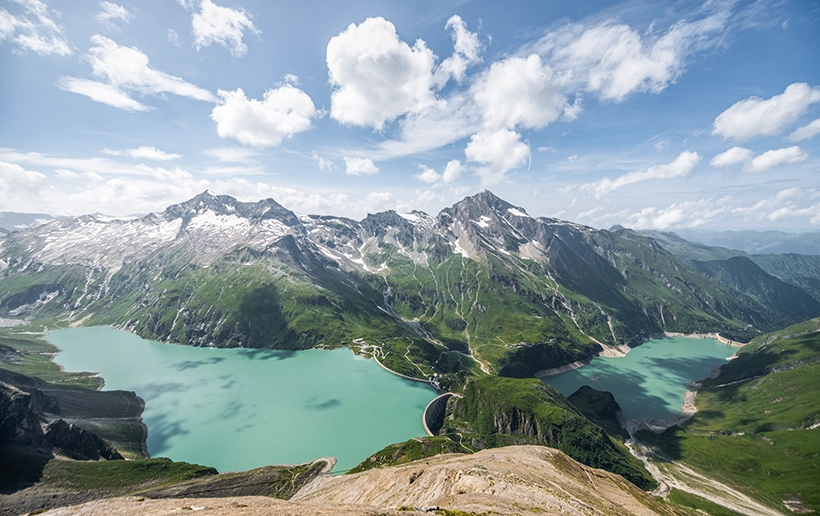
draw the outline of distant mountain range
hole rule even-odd
[[[678,235],[690,241],[710,246],[722,247],[744,251],[751,254],[783,254],[790,253],[814,255],[820,255],[820,231],[799,233],[790,233],[772,230],[764,231],[747,230],[743,231],[724,231],[690,230],[685,229],[677,231]]]
[[[131,220],[111,220],[87,216],[56,220],[0,238],[0,317],[35,319],[50,327],[72,323],[111,324],[149,338],[202,346],[295,348],[347,346],[377,356],[387,367],[416,378],[436,378],[471,369],[518,377],[641,342],[660,332],[719,333],[735,340],[744,340],[820,315],[820,291],[809,281],[774,272],[788,266],[779,261],[764,268],[757,258],[621,228],[610,232],[552,218],[537,218],[486,191],[463,200],[437,214],[381,212],[357,221],[341,217],[296,214],[270,199],[249,203],[207,192],[160,212]],[[820,277],[810,260],[804,266],[808,279]]]
[[[46,223],[56,218],[46,214],[17,213],[15,212],[0,212],[0,235]]]

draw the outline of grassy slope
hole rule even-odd
[[[718,379],[704,381],[697,400],[699,411],[683,429],[674,427],[660,436],[644,432],[639,436],[645,441],[658,445],[668,458],[681,461],[713,476],[729,482],[747,492],[782,508],[781,500],[796,496],[809,508],[820,511],[820,428],[808,429],[820,420],[820,318],[782,331],[755,339],[739,353],[739,357],[726,365]]]
[[[625,447],[614,441],[599,427],[580,414],[558,391],[538,379],[517,379],[492,376],[471,379],[464,390],[463,398],[451,398],[448,417],[444,421],[443,432],[449,434],[477,434],[469,442],[476,449],[514,444],[540,444],[560,449],[579,462],[620,474],[643,489],[654,487],[654,480],[638,461],[629,454]]]
[[[386,447],[356,466],[351,473],[389,465],[394,465],[444,453],[472,453],[481,449],[524,444],[538,444],[560,449],[579,462],[620,474],[638,486],[647,489],[655,487],[654,481],[639,461],[631,456],[624,446],[610,438],[601,428],[584,417],[556,390],[538,379],[518,379],[493,376],[470,378],[461,398],[451,398],[440,436],[413,439]]]
[[[585,385],[583,385],[566,399],[580,412],[591,421],[600,426],[611,436],[623,441],[629,438],[629,434],[621,425],[618,420],[618,414],[621,410],[613,395],[607,391],[600,391]]]

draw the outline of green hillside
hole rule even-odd
[[[665,459],[680,461],[782,509],[784,500],[798,499],[809,509],[820,510],[820,376],[820,319],[814,319],[778,332],[756,338],[739,352],[737,358],[724,366],[718,378],[704,381],[697,398],[698,413],[682,427],[673,427],[660,436],[645,431],[640,434],[641,440],[658,446]]]

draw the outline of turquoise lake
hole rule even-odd
[[[94,371],[105,379],[105,390],[133,390],[147,402],[142,418],[148,428],[147,444],[150,455],[216,467],[220,472],[245,470],[271,464],[296,464],[331,455],[339,460],[333,472],[345,471],[387,445],[425,435],[421,421],[424,408],[438,394],[430,386],[397,377],[380,368],[376,362],[354,355],[349,349],[288,351],[201,348],[153,342],[107,327],[60,329],[47,334],[47,340],[62,350],[54,360],[68,371]]]
[[[738,349],[711,339],[679,338],[666,338],[649,341],[631,350],[625,357],[619,358],[596,357],[587,365],[575,370],[541,378],[567,397],[585,384],[598,390],[611,392],[620,406],[625,417],[636,419],[654,418],[661,419],[675,419],[680,413],[688,383],[706,378],[711,374],[712,368],[726,363],[726,358],[734,354]]]

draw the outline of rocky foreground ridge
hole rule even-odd
[[[44,513],[50,515],[80,515],[125,514],[154,515],[191,511],[202,511],[209,514],[353,515],[477,514],[555,514],[584,515],[611,514],[672,515],[685,513],[642,491],[619,476],[580,464],[558,450],[536,446],[514,446],[483,451],[472,455],[454,454],[434,457],[399,466],[380,468],[353,475],[335,477],[323,476],[306,486],[288,501],[262,497],[195,498],[153,500],[137,496],[94,501],[82,505],[57,509]]]

